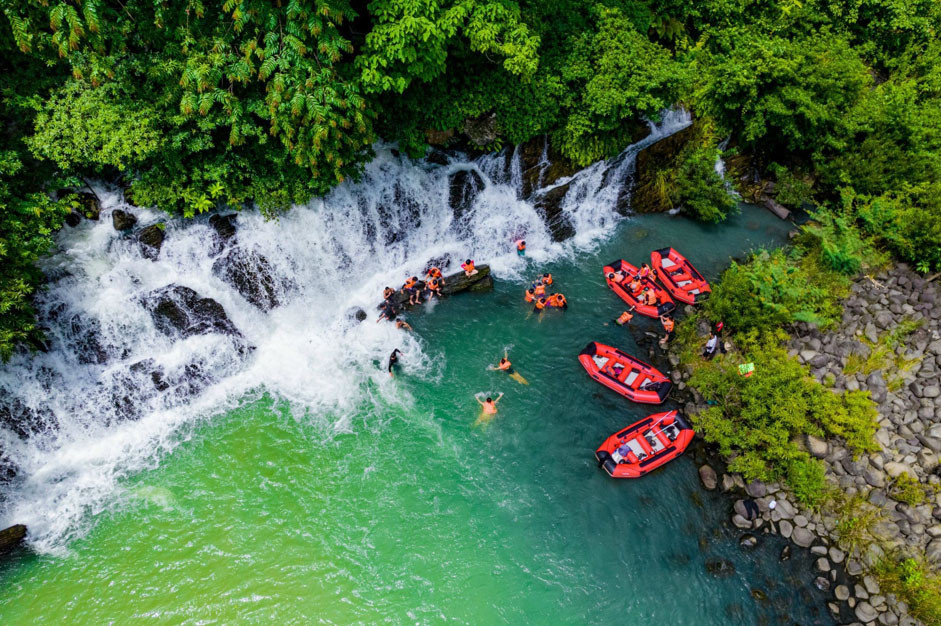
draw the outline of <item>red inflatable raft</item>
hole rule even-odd
[[[637,267],[623,260],[618,260],[604,267],[603,271],[605,279],[608,285],[618,296],[639,313],[646,316],[655,318],[675,310],[675,304],[669,293],[654,280],[652,275],[641,280],[641,290],[635,293],[630,290],[629,284],[632,277],[639,272]],[[656,306],[640,304],[638,298],[644,287],[648,287],[652,289],[658,298],[660,304]],[[622,282],[617,282],[608,278],[608,274],[622,272],[625,276]]]
[[[676,300],[688,304],[696,304],[702,302],[711,291],[709,284],[690,262],[673,248],[664,248],[651,252],[651,263],[657,277]]]
[[[676,410],[647,416],[623,430],[610,436],[596,451],[596,458],[607,473],[614,478],[638,478],[669,462],[682,454],[693,438],[694,432],[689,423]]]
[[[633,401],[640,403],[655,404],[662,403],[668,396],[672,387],[671,381],[655,368],[615,348],[592,341],[579,355],[580,362],[593,379]]]

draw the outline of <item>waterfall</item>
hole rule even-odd
[[[290,404],[292,410],[320,423],[325,434],[350,431],[350,415],[376,402],[404,402],[400,391],[377,366],[395,346],[406,352],[405,367],[413,376],[433,378],[439,370],[423,354],[420,340],[374,319],[383,286],[399,287],[406,276],[422,274],[430,261],[455,269],[466,256],[489,264],[500,280],[523,280],[526,260],[516,256],[514,240],[526,237],[528,258],[540,263],[567,255],[604,237],[621,218],[637,151],[691,123],[687,113],[668,111],[647,137],[617,156],[525,194],[519,146],[470,161],[459,156],[411,161],[389,146],[379,145],[360,182],[346,184],[269,222],[250,210],[237,215],[235,236],[224,236],[208,219],[182,220],[126,204],[119,190],[95,188],[102,201],[101,222],[86,221],[58,233],[56,252],[42,265],[50,284],[38,297],[40,324],[47,329],[51,350],[40,354],[19,353],[0,369],[0,461],[16,472],[0,486],[0,525],[26,523],[33,548],[41,552],[61,552],[70,540],[86,532],[96,513],[110,505],[124,477],[154,466],[184,438],[188,426],[265,393]],[[155,261],[143,255],[135,235],[115,231],[109,217],[115,208],[134,212],[141,227],[165,222],[165,241]],[[568,241],[555,241],[538,199],[562,186],[561,211],[575,233]],[[356,306],[368,311],[369,320],[358,324],[348,313]],[[174,315],[189,320],[186,329],[173,329]],[[537,187],[550,160],[543,150]],[[243,282],[254,281],[258,299]]]

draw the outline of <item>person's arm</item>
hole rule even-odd
[[[479,398],[476,396],[475,395],[475,400],[482,406],[484,406],[484,402]]]
[[[501,392],[498,396],[494,401],[494,405],[495,404],[501,399],[504,394]]]

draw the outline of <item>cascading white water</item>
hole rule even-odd
[[[18,354],[0,370],[0,410],[6,410],[6,423],[0,422],[0,450],[18,471],[4,490],[0,524],[27,523],[33,548],[43,552],[62,549],[112,497],[123,476],[153,466],[178,442],[180,427],[202,416],[216,414],[265,391],[321,424],[325,433],[349,430],[349,417],[378,397],[388,402],[408,401],[376,366],[394,346],[403,349],[412,374],[434,377],[437,370],[423,355],[419,339],[373,321],[383,286],[399,287],[406,276],[422,273],[431,259],[458,262],[468,256],[490,264],[499,279],[521,279],[525,263],[515,253],[514,240],[526,237],[529,258],[542,262],[592,244],[622,218],[616,210],[640,149],[690,124],[685,111],[670,111],[647,137],[610,161],[599,162],[553,185],[569,185],[562,209],[576,228],[571,242],[556,243],[532,200],[524,197],[519,150],[468,161],[452,159],[445,165],[411,161],[381,145],[360,182],[347,184],[270,222],[248,210],[237,217],[237,236],[224,244],[206,220],[167,222],[165,242],[156,261],[143,257],[135,238],[114,231],[109,214],[116,208],[128,209],[119,192],[100,189],[103,219],[61,231],[58,251],[45,264],[51,282],[40,298],[41,322],[48,327],[52,350],[44,354]],[[162,333],[147,303],[167,285],[181,285],[218,302],[242,337],[215,332],[184,337]],[[266,312],[251,303],[212,267],[234,246],[255,260],[264,257],[280,305]],[[464,171],[474,193],[458,216],[449,203],[452,180]],[[142,226],[159,222],[161,214],[132,207]],[[358,325],[348,314],[352,307],[362,307],[371,317]]]

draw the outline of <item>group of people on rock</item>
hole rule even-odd
[[[427,271],[423,281],[419,281],[417,276],[409,277],[400,289],[396,290],[390,287],[385,287],[383,291],[383,301],[380,305],[380,313],[378,321],[384,320],[395,321],[398,327],[411,330],[408,324],[398,318],[400,308],[404,308],[406,303],[411,306],[421,304],[433,297],[441,297],[445,282],[441,270],[435,266],[431,266]],[[397,297],[397,294],[402,294],[402,297]]]
[[[532,303],[534,306],[533,312],[540,313],[547,308],[554,308],[567,309],[567,301],[564,295],[560,293],[554,293],[548,294],[547,290],[553,283],[553,278],[551,273],[544,273],[534,281],[524,294],[524,299],[526,303]]]

